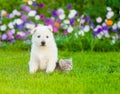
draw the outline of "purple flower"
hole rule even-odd
[[[17,32],[16,37],[18,39],[22,39],[23,41],[26,37],[25,33],[23,32]]]
[[[77,14],[76,12],[75,17],[78,16],[78,12]]]
[[[32,5],[35,7],[37,6],[37,3],[35,2],[34,1]]]
[[[99,33],[95,31],[94,33],[93,31],[93,35],[96,36],[99,34]]]
[[[118,38],[120,38],[120,34],[118,34]]]
[[[43,2],[42,4],[41,2],[38,6],[41,8],[45,7],[44,6]]]
[[[59,16],[57,15],[57,11],[56,10],[52,10],[52,12],[51,12],[54,17],[55,17]]]
[[[6,40],[7,38],[7,34],[3,34],[1,37],[2,40]]]
[[[47,18],[45,19],[45,23],[49,23],[49,20],[51,19]]]
[[[63,35],[67,35],[68,33],[66,29],[63,33]]]
[[[84,29],[84,26],[80,26],[80,29]]]
[[[98,28],[97,32],[100,33],[102,30],[102,28]]]
[[[95,27],[95,26],[92,22],[90,25],[91,30],[92,29],[96,28]]]
[[[88,15],[85,20],[85,21],[89,23],[91,19]]]
[[[19,39],[22,37],[18,34],[16,34],[16,38]]]
[[[74,25],[75,19],[76,18],[71,18],[70,20],[70,24],[73,25]]]
[[[19,29],[20,30],[22,30],[24,27],[24,23],[19,25],[15,24],[15,27]]]
[[[30,7],[23,5],[22,4],[21,9],[24,11],[28,12],[32,9]]]
[[[5,17],[8,19],[10,19],[10,14],[9,14]]]
[[[118,32],[118,31],[117,27],[116,29],[113,29],[113,32]]]
[[[22,14],[21,18],[24,22],[25,21],[27,20],[27,16],[23,15]]]
[[[53,26],[54,25],[54,21],[50,19],[46,18],[45,20],[45,24],[48,25],[52,25]]]
[[[12,37],[9,37],[7,41],[10,42],[14,42],[14,36],[10,36]]]
[[[110,28],[106,25],[101,28],[104,30],[108,30]]]
[[[26,31],[25,34],[26,36],[30,35],[30,31]]]
[[[99,33],[103,31],[103,29],[102,28],[101,28],[94,29],[94,33],[93,31],[94,36],[98,35]]]
[[[41,14],[40,17],[41,20],[45,19],[44,18],[44,14]]]
[[[8,36],[10,37],[14,34],[12,30],[8,30],[7,35]]]
[[[67,7],[68,11],[69,10],[72,8],[72,4],[68,4]]]

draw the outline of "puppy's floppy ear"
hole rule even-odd
[[[31,30],[31,34],[33,35],[37,30],[38,29],[34,28]]]
[[[47,26],[50,31],[52,32],[53,31],[53,27],[50,25]]]

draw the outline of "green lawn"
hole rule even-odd
[[[23,51],[19,49],[18,50],[10,49],[0,49],[0,94],[120,94],[120,52],[77,52],[59,51],[59,58],[67,58],[72,57],[73,59],[73,63],[74,67],[72,71],[67,73],[56,71],[55,72],[51,74],[47,74],[44,72],[39,72],[31,75],[28,71],[28,64],[30,51]]]

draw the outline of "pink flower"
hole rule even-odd
[[[54,33],[58,32],[58,28],[57,27],[53,27],[53,31]]]

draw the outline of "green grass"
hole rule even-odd
[[[59,58],[67,58],[72,57],[73,59],[73,63],[74,67],[72,71],[67,73],[56,71],[55,72],[51,74],[47,74],[44,72],[38,72],[34,74],[29,74],[28,69],[29,54],[29,50],[25,51],[27,50],[14,49],[10,48],[12,49],[0,49],[0,94],[119,94],[120,92],[120,52],[77,52],[59,51]]]

